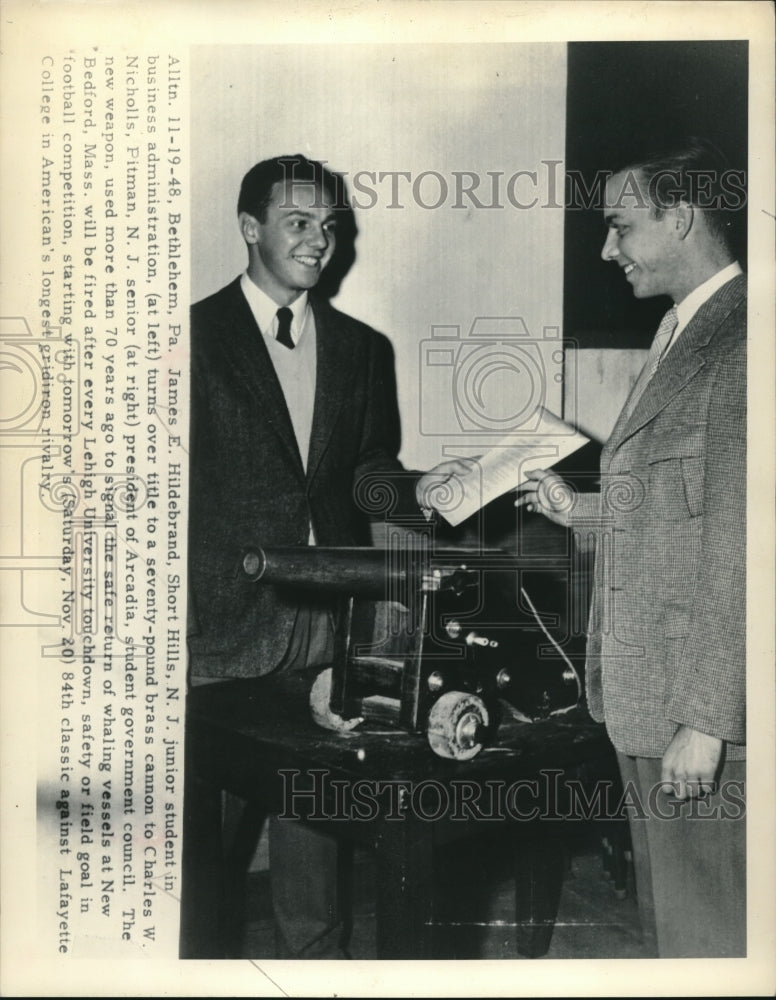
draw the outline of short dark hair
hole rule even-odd
[[[246,212],[256,218],[260,223],[266,221],[266,212],[271,200],[274,185],[279,182],[291,181],[295,184],[312,183],[328,196],[335,207],[342,207],[342,180],[326,168],[322,162],[311,160],[302,154],[295,154],[276,157],[259,162],[247,172],[242,181],[237,208],[238,213]]]
[[[722,151],[709,140],[696,137],[689,138],[666,147],[661,152],[636,158],[615,173],[628,171],[639,174],[648,187],[649,198],[657,215],[683,201],[702,211],[714,235],[729,248],[732,240],[731,230],[734,226],[738,211],[746,205],[746,171],[742,169],[734,170]]]

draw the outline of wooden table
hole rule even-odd
[[[230,949],[240,918],[240,895],[253,839],[237,836],[230,851],[222,851],[222,790],[249,800],[244,823],[258,825],[268,813],[295,812],[302,822],[323,824],[341,839],[374,849],[377,872],[377,955],[379,959],[436,958],[432,880],[434,852],[438,846],[509,823],[514,833],[517,951],[530,957],[547,953],[563,878],[562,849],[567,781],[616,781],[616,759],[604,729],[581,709],[530,725],[503,718],[496,743],[468,762],[445,761],[433,755],[424,736],[372,725],[344,734],[325,731],[311,721],[307,704],[310,676],[302,673],[280,677],[226,682],[197,688],[188,694],[181,940],[181,958],[236,957]],[[499,790],[511,794],[511,807],[493,805],[492,794]],[[347,797],[355,790],[360,796],[360,806]]]

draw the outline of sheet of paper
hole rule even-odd
[[[523,433],[521,429],[509,434],[477,460],[476,464],[468,475],[458,478],[447,486],[435,507],[452,526],[458,525],[495,499],[526,482],[526,472],[539,468],[549,468],[587,443],[589,438],[546,409],[542,407],[538,424],[528,432]]]

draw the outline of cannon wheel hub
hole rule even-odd
[[[452,691],[444,694],[435,702],[429,713],[427,729],[427,737],[432,750],[439,756],[447,759],[468,760],[477,755],[484,745],[485,732],[490,724],[490,717],[486,705],[478,696],[464,692]]]

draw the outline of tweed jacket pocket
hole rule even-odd
[[[701,456],[704,452],[706,421],[702,422],[680,424],[668,429],[661,427],[659,435],[655,435],[650,444],[648,463],[649,465],[669,459]]]
[[[691,517],[697,517],[703,513],[704,467],[703,459],[699,457],[687,457],[681,459],[681,467],[685,496]]]
[[[678,425],[661,434],[660,439],[654,443],[649,452],[649,487],[652,505],[659,516],[671,520],[699,517],[703,511],[704,471],[705,423]],[[683,497],[685,501],[684,505],[676,500]]]

